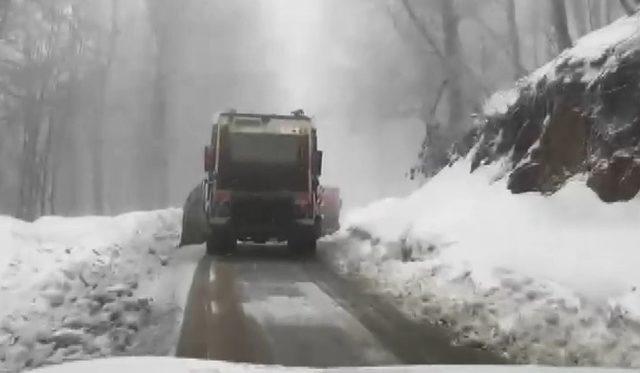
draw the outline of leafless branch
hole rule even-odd
[[[391,3],[387,3],[387,4],[386,8],[392,23],[393,27],[399,35],[405,36],[405,31],[398,19],[398,18],[391,5]],[[428,45],[422,44],[420,46],[424,51],[425,53],[435,55],[435,53]]]
[[[498,49],[508,56],[512,58],[513,52],[511,49],[504,47],[508,42],[505,38],[501,36],[481,19],[478,17],[473,17],[474,20],[498,45],[503,47]],[[517,68],[521,71],[527,71],[519,62]]]
[[[509,41],[506,37],[500,35],[484,21],[481,17],[473,16],[472,18],[476,24],[480,26],[485,32],[498,46],[498,50],[505,54],[508,57],[513,58],[514,52],[512,49],[504,47],[509,44]],[[519,60],[516,67],[518,72],[526,72],[526,70]]]
[[[430,118],[434,118],[436,114],[439,103],[440,103],[443,96],[445,90],[448,84],[448,80],[444,80],[441,84],[437,92],[436,100],[435,100],[433,105],[429,114]]]
[[[439,44],[426,26],[423,20],[420,19],[416,13],[409,0],[402,0],[402,4],[413,24],[430,46],[435,54],[442,60],[447,60],[444,54],[439,46]]]

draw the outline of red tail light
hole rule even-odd
[[[231,199],[231,194],[229,191],[225,190],[216,190],[213,197],[214,201],[214,202],[219,203],[229,202]]]
[[[306,206],[311,204],[311,200],[310,195],[309,193],[297,193],[295,197],[295,199],[294,203],[299,206]]]
[[[313,211],[313,206],[311,194],[307,193],[297,193],[295,197],[294,203],[295,205],[296,215],[301,216],[306,216],[310,215]]]

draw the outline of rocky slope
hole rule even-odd
[[[553,193],[560,189],[569,178],[579,174],[586,175],[588,185],[605,202],[625,201],[637,196],[640,186],[640,16],[624,18],[579,40],[573,48],[565,51],[553,61],[519,82],[513,90],[496,94],[486,103],[484,124],[470,133],[465,145],[460,145],[458,153],[465,155],[473,148],[475,152],[471,171],[482,165],[505,159],[505,175],[508,179],[508,188],[514,193],[532,192]]]

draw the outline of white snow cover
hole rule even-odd
[[[588,34],[577,40],[573,47],[565,50],[553,60],[519,81],[516,88],[495,93],[486,100],[484,107],[484,114],[490,116],[506,113],[509,107],[515,103],[520,90],[534,86],[543,78],[552,81],[556,79],[556,71],[559,65],[570,65],[575,72],[581,70],[584,74],[582,80],[587,83],[591,82],[601,73],[603,68],[609,68],[616,63],[616,55],[607,63],[597,64],[593,67],[593,62],[601,59],[621,45],[640,37],[640,14],[622,17],[611,24]]]
[[[451,326],[460,344],[488,345],[511,356],[519,362],[569,365],[640,366],[640,272],[637,267],[640,262],[640,199],[625,203],[605,204],[577,177],[556,194],[549,197],[534,193],[514,195],[507,190],[500,165],[484,166],[471,175],[468,157],[443,170],[417,192],[405,198],[380,201],[347,216],[343,224],[346,229],[328,240],[331,248],[324,253],[342,272],[371,280],[379,291],[393,295],[407,313],[414,317]]]
[[[131,213],[115,217],[91,217],[73,218],[47,217],[28,223],[0,215],[0,371],[12,371],[70,360],[105,356],[145,354],[169,355],[175,347],[184,304],[197,259],[203,252],[197,248],[176,250],[182,213],[178,208],[160,211]]]
[[[619,373],[628,372],[627,370],[583,369],[560,368],[529,366],[421,366],[369,367],[317,368],[266,366],[226,362],[154,357],[139,357],[135,358],[118,358],[76,362],[34,370],[38,373],[83,373],[87,372],[98,373],[136,373],[143,372],[166,373],[239,373],[248,372],[261,373],[265,372],[286,373],[388,373],[517,373]]]
[[[511,89],[498,91],[491,95],[485,102],[483,106],[483,112],[485,116],[492,116],[500,114],[506,113],[511,106],[516,103],[519,96],[519,91],[516,87]]]

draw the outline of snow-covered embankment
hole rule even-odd
[[[7,217],[0,217],[0,360],[0,371],[6,369],[12,371],[68,360],[117,355],[168,355],[176,345],[183,307],[199,252],[194,249],[176,250],[180,233],[181,209],[171,209],[151,212],[136,212],[114,217],[94,217],[72,218],[47,217],[30,224]]]
[[[494,95],[485,105],[485,123],[470,133],[469,147],[422,188],[407,198],[384,200],[351,214],[343,224],[345,230],[328,240],[331,248],[324,253],[342,272],[370,279],[380,291],[394,295],[408,313],[420,319],[450,326],[458,342],[501,351],[520,362],[568,365],[640,366],[640,236],[640,126],[637,103],[640,55],[640,15],[624,18],[577,41],[576,46],[518,83],[515,89]]]
[[[410,315],[426,321],[451,326],[459,343],[492,347],[521,362],[557,364],[640,366],[640,292],[635,291],[640,282],[639,259],[640,236],[636,233],[640,222],[640,200],[614,205],[603,204],[580,180],[574,180],[550,198],[537,194],[512,195],[506,188],[504,179],[491,183],[499,167],[485,167],[470,176],[466,160],[442,172],[420,190],[407,198],[382,201],[354,213],[346,219],[346,230],[329,239],[329,249],[324,253],[341,272],[370,279],[379,291],[393,295]]]

